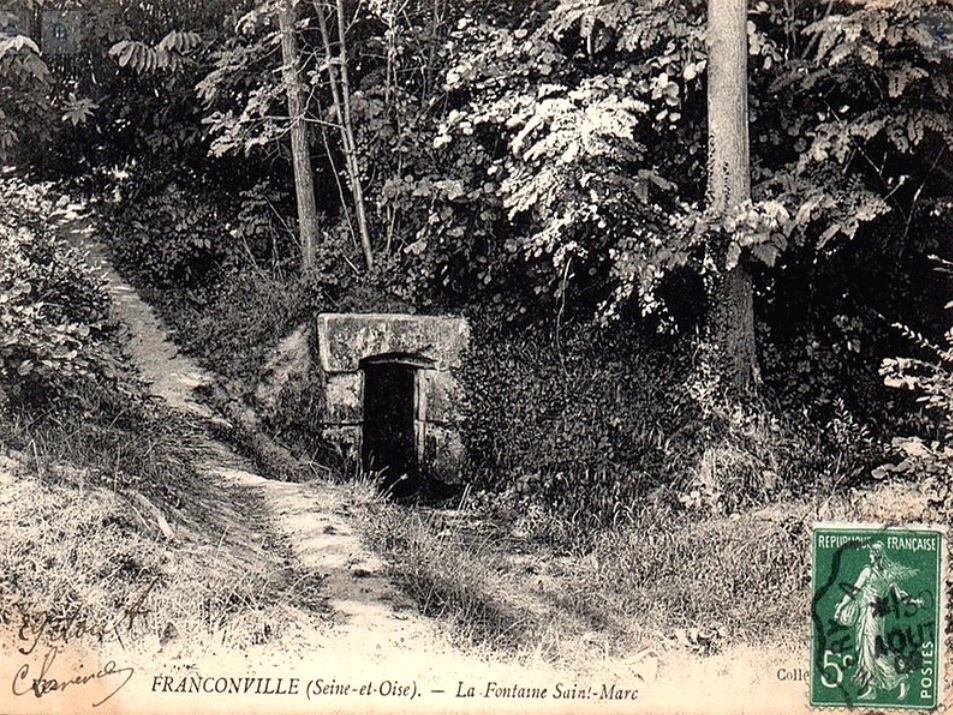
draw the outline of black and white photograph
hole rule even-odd
[[[701,714],[942,711],[953,704],[948,529],[953,513],[953,0],[0,0],[0,712],[8,715],[215,713]]]

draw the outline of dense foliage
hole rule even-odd
[[[49,110],[49,101],[46,92],[50,78],[48,67],[41,58],[39,48],[33,40],[24,35],[0,38],[0,158],[11,154],[23,143],[33,139],[31,128],[43,127],[43,122],[36,122],[37,118],[45,118]],[[0,12],[0,21],[5,13]]]
[[[919,481],[922,490],[929,495],[934,505],[948,511],[953,509],[953,327],[946,332],[943,346],[932,343],[921,334],[898,325],[922,353],[923,357],[906,357],[885,359],[880,371],[888,386],[913,392],[918,402],[926,406],[926,418],[919,428],[919,434],[907,434],[893,438],[893,445],[900,458],[898,463],[884,465],[874,473],[882,478],[894,474],[901,474]],[[949,276],[953,265],[950,261],[940,261],[939,270]],[[952,301],[946,305],[947,309],[953,307]]]
[[[803,498],[808,493],[824,493],[840,484],[857,484],[888,457],[889,448],[880,431],[856,417],[841,399],[825,419],[813,419],[786,409],[786,403],[772,395],[743,406],[723,398],[708,375],[700,375],[686,344],[671,338],[634,339],[623,332],[598,333],[598,345],[592,335],[576,334],[555,346],[543,336],[531,334],[504,341],[494,336],[494,329],[483,325],[474,338],[479,348],[469,354],[463,375],[470,396],[464,433],[468,453],[476,456],[469,468],[470,498],[506,516],[527,515],[540,534],[559,541],[578,541],[579,533],[593,533],[601,527],[628,522],[648,502],[662,509],[687,510],[696,514],[729,515],[768,502]]]
[[[101,203],[101,213],[113,217],[111,224],[118,259],[124,265],[135,266],[138,273],[148,284],[160,287],[192,288],[215,277],[228,262],[235,260],[241,245],[229,235],[223,209],[230,206],[226,202],[208,196],[195,176],[174,176],[163,173],[159,178],[119,183],[110,201]]]
[[[0,325],[4,330],[0,342],[0,388],[12,402],[36,406],[75,393],[77,384],[89,381],[114,382],[120,373],[115,350],[110,340],[113,330],[109,322],[108,299],[99,280],[90,272],[80,252],[64,243],[49,224],[49,216],[55,209],[40,190],[15,179],[1,178],[0,183]]]
[[[87,11],[80,54],[44,58],[24,34],[0,41],[0,152],[41,146],[46,171],[93,173],[113,198],[101,203],[120,263],[142,283],[166,289],[170,314],[230,377],[252,382],[268,344],[315,309],[399,309],[462,313],[492,326],[469,379],[479,382],[470,447],[483,458],[473,478],[509,487],[524,481],[555,504],[593,479],[592,509],[607,513],[660,483],[674,483],[683,506],[729,512],[752,494],[767,499],[812,482],[811,470],[848,482],[865,477],[891,439],[914,423],[911,403],[881,383],[879,364],[910,349],[909,337],[890,326],[902,322],[929,342],[942,341],[941,317],[948,284],[930,269],[929,254],[951,259],[946,239],[953,224],[951,53],[952,4],[947,0],[751,2],[748,25],[752,200],[717,219],[704,211],[707,170],[705,3],[700,0],[556,0],[552,2],[334,1],[295,2],[298,68],[318,203],[320,243],[310,275],[294,276],[301,248],[295,218],[287,96],[276,0],[217,3],[109,1]],[[740,415],[717,403],[691,355],[712,279],[742,260],[752,262],[764,403]],[[648,409],[667,390],[678,394],[665,411]],[[366,227],[375,261],[366,269],[361,243]],[[268,311],[268,320],[251,326],[248,310]],[[888,363],[901,381],[914,364]],[[705,471],[736,475],[714,486]],[[934,395],[937,383],[920,378],[917,389]],[[673,350],[684,358],[664,366],[659,357]],[[801,469],[775,467],[795,455]]]
[[[798,300],[807,281],[837,279],[860,268],[848,245],[856,239],[868,244],[865,270],[874,265],[900,293],[937,236],[924,225],[948,222],[943,155],[952,141],[946,31],[950,9],[944,0],[920,2],[753,4],[749,25],[754,201],[715,223],[701,211],[706,174],[704,3],[666,0],[608,0],[594,4],[565,0],[515,13],[502,2],[475,5],[377,2],[357,6],[320,2],[298,5],[302,76],[307,84],[320,206],[324,211],[321,269],[344,273],[359,265],[353,183],[362,185],[378,266],[368,279],[389,293],[427,309],[491,308],[504,317],[610,319],[631,314],[655,315],[667,327],[693,324],[699,312],[669,295],[686,293],[685,273],[706,277],[749,255],[770,270],[759,283],[761,308]],[[275,2],[221,8],[178,3],[153,7],[118,1],[90,11],[82,61],[63,68],[52,97],[80,87],[96,95],[60,129],[62,153],[77,145],[96,147],[98,164],[126,163],[137,181],[156,171],[146,157],[186,156],[233,199],[259,185],[267,165],[288,160]],[[348,31],[347,55],[332,62],[349,68],[353,147],[336,130],[339,89],[326,59],[339,49],[334,20],[342,12]],[[182,254],[155,241],[158,261],[175,264]],[[15,37],[21,64],[30,64],[31,40]],[[838,309],[808,319],[854,318]],[[248,179],[231,171],[240,158]]]

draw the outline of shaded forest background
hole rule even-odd
[[[180,340],[250,404],[268,352],[282,337],[323,310],[463,313],[475,328],[469,367],[469,496],[504,518],[529,520],[541,534],[563,544],[589,543],[593,529],[633,520],[647,504],[675,518],[727,515],[758,505],[826,496],[885,479],[913,480],[939,504],[949,502],[951,409],[949,279],[953,217],[952,6],[946,1],[752,2],[747,23],[752,200],[717,218],[705,212],[707,168],[705,4],[688,0],[518,1],[400,0],[285,2],[121,2],[56,4],[77,10],[78,52],[45,54],[23,26],[0,39],[0,151],[24,173],[60,182],[91,198],[119,267],[159,306]],[[7,227],[0,281],[17,299],[4,301],[3,389],[7,403],[44,419],[95,384],[110,392],[119,378],[94,348],[104,317],[97,305],[73,315],[92,287],[49,265],[22,231]],[[760,383],[751,395],[730,395],[702,357],[712,282],[741,260],[752,268]],[[314,387],[303,381],[264,417],[270,434],[305,459],[326,460]],[[315,212],[303,220],[291,152],[294,131],[305,138]],[[27,2],[0,17],[38,17],[53,4]],[[60,315],[47,297],[54,284],[71,311]]]

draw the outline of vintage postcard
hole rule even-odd
[[[698,715],[947,712],[953,705],[948,524],[953,520],[953,0],[0,0],[0,715],[159,715],[163,713],[496,713]]]

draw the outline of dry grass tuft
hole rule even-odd
[[[808,612],[809,557],[808,534],[801,519],[763,511],[755,511],[732,518],[661,518],[646,514],[625,529],[601,534],[590,554],[567,568],[567,607],[606,615],[606,628],[637,637],[687,628],[702,628],[736,640],[762,642],[805,625],[803,614]]]
[[[52,416],[27,424],[8,421],[0,426],[0,442],[8,446],[0,481],[0,619],[9,626],[22,621],[22,614],[48,614],[55,619],[81,616],[95,635],[141,598],[146,613],[135,620],[135,628],[124,636],[149,648],[174,646],[193,652],[266,643],[293,649],[328,611],[318,578],[295,571],[288,545],[276,539],[263,505],[247,491],[199,473],[196,464],[208,457],[208,445],[200,428],[162,410],[122,415],[104,424],[81,414]]]
[[[398,585],[415,600],[424,615],[449,621],[458,640],[471,646],[482,645],[505,651],[522,647],[531,633],[539,629],[539,616],[524,606],[509,600],[504,555],[492,546],[488,538],[475,538],[466,531],[448,525],[434,512],[405,509],[395,505],[378,502],[366,505],[368,520],[367,535],[373,546],[386,557],[390,565],[390,574]]]

